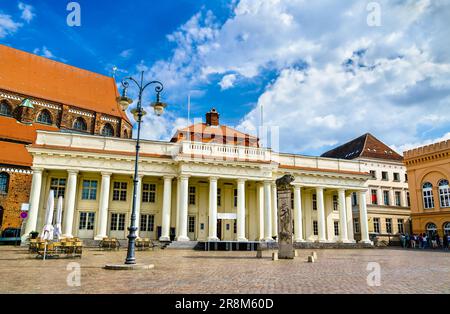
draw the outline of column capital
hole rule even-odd
[[[217,182],[219,179],[219,177],[211,176],[213,177],[209,177],[209,180],[210,182],[213,181]]]
[[[346,191],[346,189],[344,188],[339,188],[336,190],[340,193],[345,193]]]
[[[168,180],[172,181],[174,178],[174,176],[170,175],[166,175],[162,177],[164,178],[163,179],[168,181]]]
[[[77,175],[79,172],[79,170],[67,170],[68,174],[71,175]]]
[[[34,173],[43,173],[45,169],[43,168],[36,168],[32,167],[31,169],[33,172]]]
[[[302,186],[300,185],[293,185],[295,191],[296,190],[301,190],[302,188]]]
[[[112,175],[112,173],[110,172],[101,172],[102,177],[111,177]]]
[[[237,181],[239,183],[245,183],[247,180],[248,179],[242,178],[238,178]]]
[[[316,186],[315,189],[317,191],[322,191],[322,193],[325,188],[321,186]]]
[[[185,174],[181,174],[177,177],[182,180],[186,180],[190,178],[190,175]]]

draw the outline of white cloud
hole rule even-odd
[[[371,27],[367,25],[366,1],[253,0],[242,0],[231,4],[233,13],[223,24],[219,24],[211,11],[199,12],[167,38],[176,46],[171,57],[149,66],[149,77],[161,79],[173,93],[210,84],[213,77],[222,77],[221,89],[232,88],[236,76],[241,80],[257,78],[265,69],[274,70],[276,76],[260,96],[257,104],[241,121],[240,128],[255,129],[259,125],[260,107],[264,109],[267,124],[280,126],[281,150],[319,154],[334,145],[368,132],[396,147],[439,137],[438,131],[450,127],[450,54],[448,50],[450,4],[442,0],[377,1],[381,4],[382,27]]]
[[[21,23],[16,22],[12,19],[10,15],[2,14],[0,12],[0,38],[4,38],[9,35],[11,35],[17,31],[22,25]]]
[[[134,50],[132,49],[128,49],[123,51],[119,54],[122,58],[128,59],[127,58],[131,57],[132,53],[133,55]]]
[[[220,86],[222,90],[224,90],[229,89],[233,87],[235,82],[237,78],[238,77],[234,74],[228,74],[230,75],[225,75],[219,83]]]
[[[51,59],[57,60],[63,62],[67,62],[67,60],[62,58],[60,58],[54,55],[52,51],[51,51],[45,46],[41,47],[43,48],[35,48],[33,51],[34,54],[39,55],[46,58]]]
[[[407,143],[399,146],[392,146],[393,149],[398,152],[401,153],[405,152],[405,151],[424,146],[429,145],[434,143],[438,143],[443,141],[450,140],[450,132],[448,132],[441,137],[428,139],[424,141],[415,142],[411,143]]]
[[[18,7],[20,11],[21,9],[21,18],[27,22],[28,23],[30,23],[35,16],[34,9],[31,5],[26,4],[22,2],[19,2]]]
[[[45,46],[41,47],[43,48],[35,48],[33,51],[33,53],[50,59],[54,59],[56,58],[52,52]]]

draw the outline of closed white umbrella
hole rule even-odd
[[[54,234],[57,238],[59,240],[62,234],[62,218],[63,202],[63,198],[61,195],[58,199],[57,208],[55,227],[54,230]]]
[[[45,218],[45,224],[41,235],[41,239],[44,240],[53,240],[53,235],[54,231],[53,224],[54,202],[54,191],[50,189],[49,197],[47,203]]]

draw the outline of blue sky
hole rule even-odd
[[[450,17],[450,4],[444,0],[377,1],[375,7],[368,1],[240,0],[203,0],[131,1],[81,0],[81,27],[69,27],[66,22],[68,1],[58,0],[0,0],[0,43],[106,75],[112,75],[112,67],[118,67],[117,77],[136,74],[145,68],[148,79],[158,79],[165,83],[164,99],[169,103],[168,112],[160,119],[151,114],[146,117],[144,135],[150,139],[169,139],[175,129],[187,125],[187,94],[191,94],[191,117],[201,117],[214,105],[221,114],[221,122],[255,134],[263,110],[265,124],[279,129],[279,150],[315,155],[369,131],[400,152],[411,147],[450,138],[450,32],[446,23]],[[153,98],[150,92],[145,99],[150,102]]]

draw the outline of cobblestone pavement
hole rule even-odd
[[[312,264],[305,261],[310,250],[299,250],[299,257],[294,260],[271,261],[271,251],[265,251],[262,259],[256,259],[256,252],[210,252],[179,250],[161,250],[142,252],[137,252],[138,262],[155,264],[154,270],[134,271],[114,271],[101,269],[107,263],[122,263],[126,255],[126,251],[106,252],[93,249],[85,250],[82,259],[37,260],[23,248],[0,247],[0,293],[184,293],[256,293],[450,293],[450,252],[388,249],[334,250],[317,250],[318,261]],[[368,287],[367,282],[367,266],[369,262],[378,262],[381,267],[381,285],[377,287]],[[72,262],[81,264],[81,287],[71,287],[67,286],[67,265]]]

